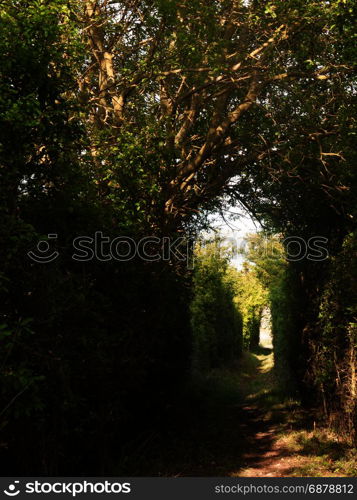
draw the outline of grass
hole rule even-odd
[[[350,445],[348,441],[329,428],[321,426],[316,426],[316,421],[322,421],[321,417],[313,411],[308,411],[302,408],[299,401],[294,399],[285,397],[279,390],[274,374],[273,365],[273,354],[263,350],[263,352],[251,353],[246,353],[241,361],[241,374],[237,383],[240,391],[248,402],[255,404],[262,413],[262,419],[271,425],[275,433],[275,438],[272,448],[281,452],[281,457],[285,457],[285,464],[289,464],[289,456],[291,466],[285,470],[284,475],[296,477],[308,476],[312,477],[341,476],[357,477],[357,450]]]
[[[316,430],[281,431],[277,441],[278,445],[283,447],[291,454],[300,459],[300,463],[292,470],[290,475],[295,476],[325,477],[328,476],[346,476],[353,477],[357,476],[357,456],[356,449],[352,447],[343,439],[333,431],[327,428],[314,429]]]
[[[279,390],[274,374],[272,351],[265,349],[260,349],[253,353],[245,353],[233,368],[216,370],[197,379],[177,399],[176,404],[170,407],[156,430],[142,440],[144,444],[138,451],[135,463],[121,464],[117,475],[124,475],[129,472],[134,475],[189,476],[293,476],[325,477],[330,476],[357,476],[357,452],[346,441],[327,428],[317,427],[315,423],[321,420],[314,412],[303,409],[297,400],[285,397]]]

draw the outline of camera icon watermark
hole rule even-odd
[[[58,240],[58,234],[48,234],[47,239],[39,241],[35,250],[32,250],[27,254],[34,262],[39,263],[47,264],[55,261],[59,256],[59,251],[51,251],[51,246],[48,240]]]
[[[20,492],[20,490],[17,485],[21,482],[17,480],[16,480],[7,487],[8,488],[4,490],[4,494],[8,496],[13,497],[17,496]]]

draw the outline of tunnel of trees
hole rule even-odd
[[[0,4],[0,367],[0,455],[4,473],[20,475],[113,474],[131,471],[128,464],[153,432],[165,436],[183,388],[196,374],[231,364],[243,351],[258,346],[261,311],[270,303],[276,369],[287,390],[301,395],[305,407],[318,406],[330,424],[357,442],[356,357],[357,334],[356,149],[356,3],[352,0],[309,1],[301,0],[9,0]],[[193,270],[176,250],[168,259],[108,258],[108,241],[121,236],[136,242],[151,237],[146,248],[151,257],[162,251],[162,241],[181,241],[187,252],[209,224],[209,214],[227,207],[242,206],[262,225],[265,233],[251,238],[246,266],[239,271],[229,266],[227,256],[215,254],[214,244],[196,245],[196,263]],[[329,258],[286,259],[283,242],[297,237],[306,242],[324,237]],[[101,258],[73,259],[73,239],[80,237],[93,238],[100,235]],[[27,255],[48,248],[59,256],[44,263]],[[280,256],[271,258],[261,251],[266,239]],[[125,240],[116,249],[125,254]]]

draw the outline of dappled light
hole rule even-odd
[[[2,474],[11,477],[223,476],[227,477],[357,476],[357,145],[357,0],[302,1],[298,0],[0,0],[0,462]]]

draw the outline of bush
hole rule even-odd
[[[219,255],[217,244],[213,243],[197,249],[197,259],[193,282],[193,299],[191,305],[191,323],[193,334],[193,344],[192,365],[195,372],[203,372],[214,368],[218,368],[230,363],[240,355],[242,348],[242,319],[234,299],[235,292],[232,277],[229,272],[228,259]]]

